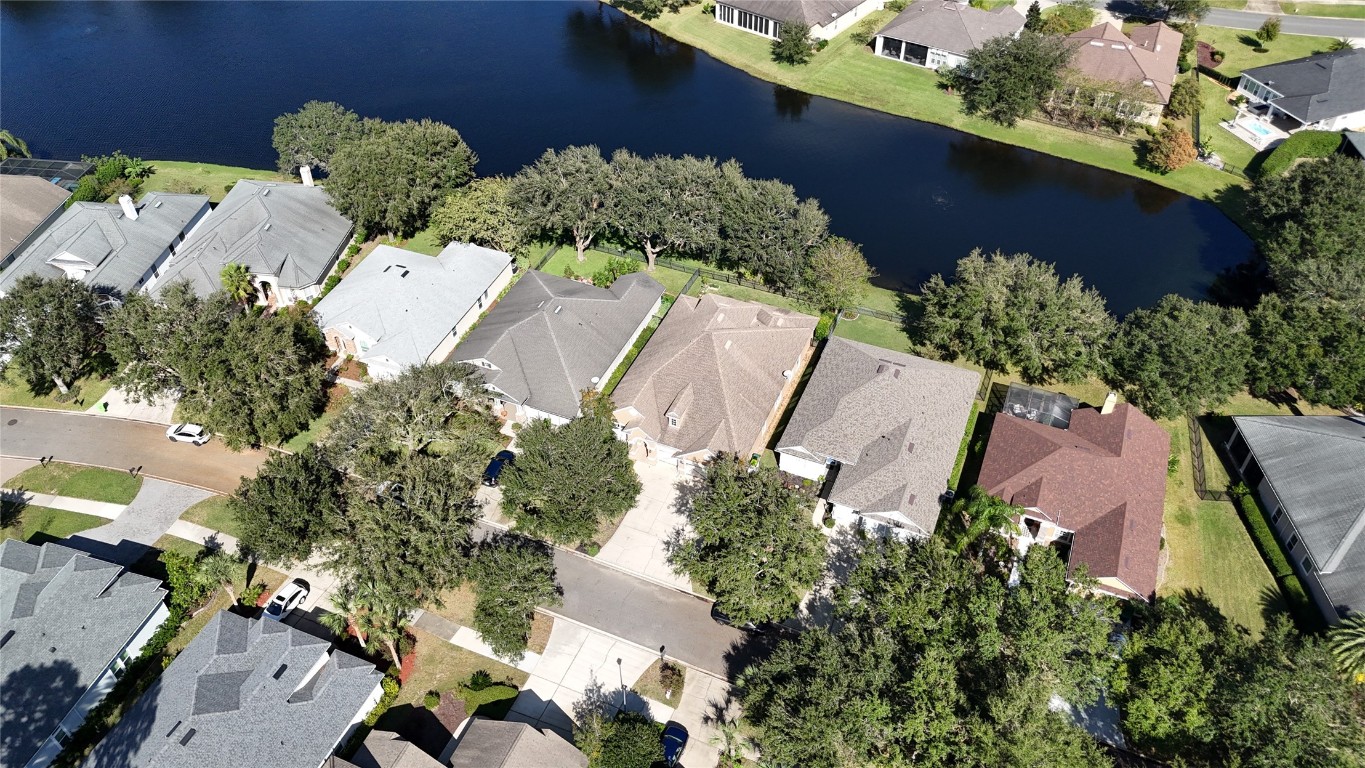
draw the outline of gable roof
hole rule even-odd
[[[402,367],[422,364],[480,299],[491,300],[485,294],[511,262],[509,254],[465,243],[451,243],[436,258],[380,244],[313,308],[322,329],[350,325],[376,341],[363,356],[384,356]]]
[[[227,263],[243,263],[253,275],[275,275],[281,288],[299,289],[321,284],[353,231],[352,223],[333,208],[323,187],[240,179],[183,247],[157,287],[187,279],[201,296],[221,289],[220,271]]]
[[[1354,48],[1343,51],[1322,53],[1294,60],[1243,70],[1242,74],[1283,95],[1270,103],[1306,123],[1312,123],[1359,111],[1365,111],[1365,49]]]
[[[1013,36],[1024,27],[1025,18],[1013,7],[1003,6],[987,11],[949,0],[920,0],[907,7],[876,34],[961,55],[980,47],[987,40],[1002,36]]]
[[[611,373],[605,369],[632,343],[636,330],[648,319],[665,288],[642,271],[624,275],[606,289],[533,270],[527,272],[455,349],[450,359],[461,362],[487,359],[498,370],[482,369],[486,383],[514,402],[568,419],[578,415],[581,391],[600,385],[591,379]]]
[[[333,757],[334,766],[353,766],[357,768],[444,768],[443,764],[397,733],[373,729],[349,762]]]
[[[121,296],[130,294],[141,288],[141,279],[184,232],[192,221],[208,210],[208,196],[148,192],[137,205],[138,217],[134,220],[126,217],[119,203],[75,202],[41,235],[18,255],[0,276],[0,294],[9,292],[20,277],[32,273],[48,277],[62,276],[66,272],[53,261],[61,261],[86,271],[82,281],[101,293]]]
[[[587,757],[557,734],[519,722],[490,720],[476,717],[469,721],[450,758],[451,768],[544,768],[549,765],[558,768],[585,768],[588,764]]]
[[[831,336],[777,447],[777,451],[822,462],[832,458],[840,463],[828,500],[866,514],[898,512],[910,519],[925,536],[933,533],[940,511],[939,497],[946,490],[980,379],[978,372]]]
[[[1136,595],[1147,600],[1155,592],[1170,441],[1169,434],[1131,404],[1118,404],[1110,415],[1089,407],[1074,411],[1069,429],[1060,429],[1004,414],[996,414],[978,481],[989,493],[1017,506],[1038,509],[1045,518],[1074,533],[1070,559],[1070,572],[1084,562],[1093,578],[1117,578]]]
[[[90,754],[86,768],[194,766],[198,768],[255,768],[262,765],[320,766],[371,700],[383,676],[369,663],[340,651],[329,652],[330,643],[279,622],[251,619],[220,610]]]
[[[0,731],[0,766],[24,765],[52,734],[69,711],[161,605],[166,592],[158,581],[125,571],[123,567],[50,542],[38,547],[15,538],[0,542],[0,648]]]
[[[1365,418],[1337,416],[1240,416],[1233,419],[1309,553],[1325,590],[1339,610],[1365,611]]]
[[[60,210],[71,192],[47,180],[32,176],[0,175],[0,265],[55,212]]]
[[[780,21],[803,23],[815,28],[827,24],[857,7],[864,0],[722,0],[723,4]]]
[[[763,304],[707,294],[699,298],[680,296],[613,392],[618,413],[627,408],[635,410],[625,426],[638,428],[661,444],[678,449],[680,454],[731,452],[746,458],[762,433],[795,364],[808,346],[818,318]],[[668,427],[668,414],[677,414],[678,426]]]
[[[1163,22],[1133,28],[1130,38],[1110,22],[1104,22],[1067,36],[1076,49],[1070,64],[1071,68],[1099,82],[1116,82],[1147,85],[1152,91],[1152,103],[1167,104],[1176,76],[1183,35]]]

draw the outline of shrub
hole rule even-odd
[[[1151,139],[1144,141],[1145,163],[1150,168],[1164,174],[1177,170],[1194,161],[1198,155],[1192,137],[1188,131],[1178,126],[1167,124]]]
[[[348,258],[342,258],[338,263],[336,269],[337,273],[344,273],[351,265],[351,260]]]
[[[372,728],[379,719],[392,705],[399,694],[400,684],[396,676],[386,674],[381,683],[383,693],[380,700],[365,719],[364,724]]]
[[[334,274],[327,278],[324,284],[322,295],[327,295],[342,279],[340,275]]]
[[[85,175],[77,182],[77,186],[68,202],[91,201],[102,201],[103,197],[100,194],[101,187],[99,183],[93,175]]]
[[[1271,529],[1268,519],[1259,503],[1243,484],[1232,490],[1237,505],[1257,547],[1271,572],[1277,578],[1292,576],[1294,572],[1278,540]]]
[[[909,0],[888,0],[885,4],[885,9],[898,13],[904,10],[909,5]]]
[[[363,243],[368,241],[368,231],[366,227],[362,225],[356,225],[354,232],[354,241],[357,243]]]
[[[870,44],[875,35],[876,29],[875,19],[868,18],[862,21],[850,32],[850,39],[856,44],[860,46],[866,46]]]
[[[480,669],[471,674],[466,685],[471,691],[481,691],[493,685],[494,682],[490,673],[485,670]]]
[[[1179,454],[1173,451],[1168,458],[1168,476],[1174,476],[1178,471],[1180,463]]]
[[[434,710],[439,706],[441,697],[440,693],[434,690],[430,690],[425,695],[423,700],[425,707],[429,710]]]
[[[815,48],[816,52],[825,50],[829,44],[829,40],[825,39],[820,39],[815,42]]]
[[[594,286],[606,288],[621,276],[639,270],[640,263],[628,258],[619,258],[612,255],[604,268],[593,274],[591,280]]]
[[[1271,151],[1263,163],[1259,173],[1261,177],[1271,178],[1283,174],[1299,158],[1318,158],[1331,156],[1338,151],[1343,140],[1343,134],[1338,132],[1318,131],[1299,131],[1291,136]]]
[[[1213,49],[1210,53],[1210,57],[1215,64],[1220,64],[1225,60],[1226,54],[1225,52],[1219,49]]]
[[[600,760],[595,764],[601,768],[646,768],[663,758],[662,745],[660,740],[661,726],[651,720],[632,712],[623,712],[613,720],[602,741]]]
[[[680,691],[684,681],[684,675],[682,669],[676,665],[665,662],[660,666],[659,681],[661,686],[667,691],[671,691],[675,692]]]
[[[792,65],[802,65],[808,63],[813,54],[812,46],[813,42],[810,36],[810,26],[800,23],[783,22],[779,27],[778,37],[771,42],[771,55],[774,61]]]
[[[715,9],[715,4],[710,2],[706,2],[702,4],[701,9],[702,13],[706,15],[714,15]]]
[[[814,331],[814,338],[818,341],[823,341],[829,337],[833,320],[833,315],[829,313],[821,315]]]
[[[267,585],[262,582],[256,582],[243,590],[239,598],[239,603],[248,606],[256,606],[260,598],[267,590]]]
[[[568,279],[573,280],[577,280],[579,276],[574,269],[570,266],[566,266],[563,271],[563,276]]]
[[[1201,98],[1198,81],[1191,77],[1187,77],[1177,81],[1172,90],[1166,110],[1168,116],[1174,118],[1183,118],[1199,113]]]

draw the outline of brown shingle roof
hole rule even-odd
[[[1076,51],[1070,64],[1073,69],[1097,81],[1146,84],[1152,91],[1152,102],[1165,105],[1168,101],[1177,73],[1177,67],[1183,35],[1162,22],[1138,27],[1132,30],[1131,38],[1124,35],[1115,25],[1105,22],[1069,35],[1067,39],[1075,45]]]
[[[1068,431],[1000,414],[995,419],[978,481],[988,492],[1018,506],[1034,508],[1061,527],[1074,532],[1071,556],[1071,569],[1084,562],[1095,578],[1116,578],[1145,600],[1155,592],[1170,441],[1168,433],[1130,404],[1120,404],[1108,416],[1091,407],[1075,411]]]

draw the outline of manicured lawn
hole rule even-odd
[[[760,78],[813,94],[837,99],[894,114],[952,127],[966,132],[1139,177],[1203,199],[1211,199],[1222,189],[1241,183],[1233,176],[1196,163],[1164,176],[1137,167],[1133,145],[1121,141],[1030,121],[1011,129],[961,113],[959,99],[939,89],[936,73],[876,56],[868,47],[853,43],[846,32],[837,37],[807,65],[796,67],[772,62],[768,42],[757,36],[721,25],[695,5],[676,13],[665,13],[647,23],[671,37],[700,48],[720,60]],[[895,15],[886,11],[868,17],[883,23]],[[1236,218],[1244,215],[1234,200],[1229,214]]]
[[[1248,173],[1247,169],[1257,155],[1257,150],[1218,124],[1222,121],[1231,121],[1236,115],[1237,109],[1228,101],[1231,91],[1208,77],[1200,78],[1201,107],[1200,117],[1203,142],[1230,167]]]
[[[1254,50],[1262,44],[1255,39],[1253,31],[1199,25],[1198,39],[1208,43],[1216,49],[1224,51],[1226,58],[1216,69],[1220,74],[1235,77],[1244,69],[1305,57],[1321,51],[1326,51],[1333,41],[1333,38],[1283,34],[1266,46],[1267,52],[1259,53]]]
[[[240,537],[241,533],[240,527],[234,515],[229,508],[229,497],[215,495],[193,505],[181,515],[181,519],[236,537]]]
[[[107,519],[101,517],[31,505],[22,508],[15,513],[12,505],[6,501],[3,512],[4,527],[0,529],[0,541],[13,538],[38,544],[57,539],[64,539],[76,533],[108,523]]]
[[[352,396],[349,388],[341,384],[335,384],[329,390],[329,400],[323,413],[313,419],[305,430],[288,441],[283,446],[286,450],[296,453],[302,451],[310,445],[326,436],[330,424],[346,406],[350,401]]]
[[[61,394],[55,389],[44,395],[34,396],[15,369],[9,369],[0,375],[0,405],[21,406],[65,410],[83,411],[100,401],[111,387],[108,378],[88,377],[78,379],[71,388],[73,395],[60,401],[56,398]]]
[[[663,662],[656,660],[640,677],[631,687],[633,691],[646,698],[674,707],[680,703],[686,672],[685,668],[680,665],[671,665],[679,671],[678,681],[675,687],[670,691],[666,691],[661,681],[660,676]]]
[[[472,585],[466,584],[445,592],[441,595],[442,605],[439,609],[428,605],[425,609],[457,624],[467,627],[472,627],[476,595]]]
[[[426,693],[432,689],[441,692],[452,691],[461,696],[460,687],[466,683],[472,673],[478,670],[486,670],[495,682],[508,684],[520,688],[527,681],[527,674],[517,669],[451,644],[418,628],[411,628],[411,632],[417,640],[415,664],[412,675],[403,686],[394,706],[408,704],[420,707]]]
[[[544,653],[555,621],[551,616],[538,612],[534,615],[531,630],[528,637],[528,651],[536,653]]]
[[[434,256],[444,249],[447,243],[440,242],[433,229],[427,229],[418,233],[408,240],[401,247],[407,250]]]
[[[142,484],[142,478],[132,476],[126,472],[54,462],[25,470],[7,482],[7,487],[16,489],[21,488],[35,493],[50,494],[117,504],[129,504],[137,494]]]
[[[578,262],[575,248],[570,245],[561,247],[549,261],[542,267],[541,271],[558,276],[564,276],[567,267],[579,276],[590,277],[596,272],[605,268],[612,255],[602,251],[592,250],[585,252],[585,262]],[[679,294],[690,277],[690,273],[658,266],[650,276],[665,286],[666,292],[673,295]],[[645,271],[645,264],[638,261],[639,271]]]
[[[1281,2],[1280,6],[1284,13],[1311,16],[1361,19],[1365,19],[1365,5],[1342,5],[1318,3]]]
[[[872,345],[901,352],[916,353],[916,345],[912,342],[903,325],[866,315],[862,315],[852,319],[842,317],[834,330],[834,335]]]
[[[1243,10],[1247,4],[1247,0],[1209,0],[1212,7],[1236,10]]]
[[[286,182],[298,181],[273,171],[192,162],[148,160],[154,171],[142,184],[142,191],[165,191],[188,192],[198,188],[215,203],[222,200],[226,193],[225,186],[242,179],[247,179]]]

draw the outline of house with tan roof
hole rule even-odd
[[[776,447],[780,470],[824,483],[821,492],[828,502],[832,516],[840,525],[860,522],[870,529],[919,538],[933,534],[981,377],[970,370],[833,336],[827,342],[817,365]]]
[[[1002,412],[995,415],[978,482],[989,493],[1025,510],[1016,521],[1020,529],[1011,542],[1021,554],[1034,545],[1055,546],[1068,562],[1068,575],[1083,565],[1102,591],[1123,598],[1151,599],[1156,589],[1170,442],[1169,434],[1134,406],[1109,402],[1101,409],[1086,407],[1072,411],[1067,429]]]
[[[1103,90],[1104,84],[1120,84],[1125,91],[1132,90],[1139,95],[1134,102],[1107,103],[1110,107],[1132,120],[1151,125],[1159,124],[1162,113],[1169,100],[1178,72],[1178,64],[1183,35],[1162,22],[1136,27],[1127,35],[1111,23],[1105,22],[1069,35],[1067,39],[1073,45],[1075,52],[1070,63],[1071,79],[1084,81]]]
[[[873,50],[877,55],[931,69],[952,68],[965,63],[967,53],[979,47],[988,40],[1001,36],[1017,37],[1025,22],[1024,17],[1011,6],[1001,6],[989,11],[972,7],[967,3],[954,0],[919,0],[906,8],[876,34]]]
[[[50,225],[63,214],[65,201],[71,196],[71,192],[48,180],[32,176],[0,175],[0,271],[8,267],[14,255],[27,247]]]
[[[884,0],[717,0],[714,15],[718,23],[771,39],[777,38],[781,23],[799,23],[809,26],[811,36],[818,40],[828,40],[884,6]]]
[[[758,303],[709,294],[699,297],[680,296],[612,394],[617,408],[614,414],[623,436],[643,458],[657,459],[686,468],[702,463],[722,451],[746,458],[761,450],[774,423],[783,394],[800,374],[818,318]]]

